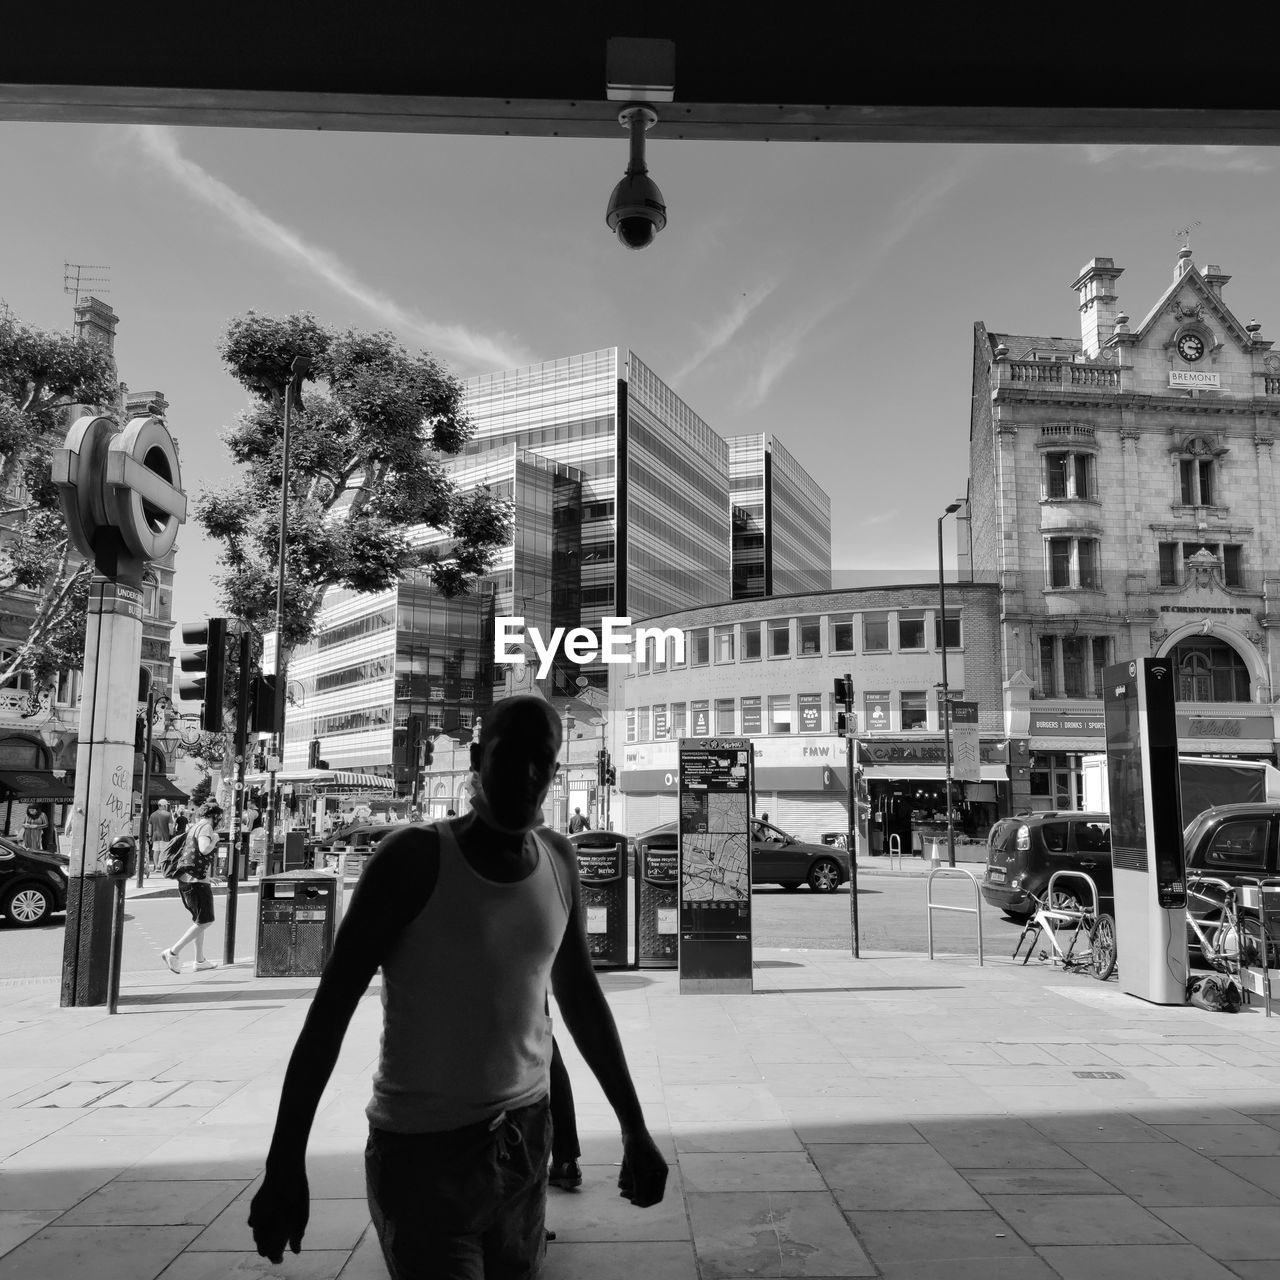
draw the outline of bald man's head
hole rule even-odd
[[[484,807],[492,824],[507,832],[527,830],[542,822],[542,806],[557,769],[562,737],[560,721],[553,708],[544,699],[523,695],[499,701],[484,718],[478,743],[472,744],[472,760],[479,777]]]
[[[497,701],[483,718],[479,742],[481,752],[493,740],[512,734],[537,738],[548,732],[552,734],[556,751],[562,744],[562,729],[560,720],[552,707],[545,699],[528,695],[519,695]]]

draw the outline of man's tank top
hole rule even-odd
[[[439,1132],[464,1127],[538,1100],[547,1093],[552,1036],[546,999],[551,969],[569,919],[572,897],[554,852],[536,832],[530,834],[539,856],[534,870],[520,882],[500,883],[481,877],[466,861],[447,821],[436,824],[439,841],[439,874],[428,903],[409,925],[382,965],[383,1030],[380,1061],[366,1113],[373,1126],[395,1132]]]

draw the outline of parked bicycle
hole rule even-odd
[[[1037,949],[1039,959],[1061,965],[1065,971],[1086,972],[1100,981],[1109,979],[1116,967],[1118,953],[1114,916],[1101,910],[1096,885],[1084,872],[1060,871],[1053,875],[1043,895],[1030,895],[1033,908],[1015,945],[1012,959],[1016,959],[1025,942],[1027,949],[1021,960],[1024,967]],[[1087,887],[1087,903],[1076,888],[1063,889],[1058,882],[1069,878],[1084,882]],[[1059,937],[1060,932],[1070,935],[1065,947]]]
[[[1241,913],[1237,887],[1218,877],[1193,875],[1187,879],[1187,916],[1189,949],[1199,951],[1204,963],[1210,968],[1239,979],[1241,966],[1254,967],[1262,965],[1266,949],[1261,923],[1256,917]]]

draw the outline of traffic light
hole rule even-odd
[[[434,738],[429,735],[422,738],[419,745],[420,757],[420,768],[425,769],[429,768],[433,765],[434,751]]]
[[[282,730],[276,715],[277,709],[276,695],[277,676],[273,674],[256,674],[251,677],[249,701],[249,729],[250,733],[277,735]]]
[[[189,648],[180,656],[180,669],[186,673],[200,673],[193,678],[180,680],[178,688],[181,699],[202,701],[201,728],[211,733],[222,730],[226,657],[227,623],[226,618],[211,618],[199,624],[184,624],[181,628],[182,643]]]
[[[842,704],[847,708],[852,704],[853,694],[851,678],[847,677],[836,677],[834,681],[834,699],[837,704]]]
[[[604,786],[606,781],[608,766],[608,754],[606,750],[602,749],[597,753],[597,785]]]
[[[605,774],[605,785],[611,787],[617,786],[617,778],[616,767],[611,764],[607,764]]]
[[[328,769],[328,764],[327,760],[320,758],[319,753],[321,744],[319,739],[312,739],[309,744],[308,769]]]

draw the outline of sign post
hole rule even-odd
[[[164,423],[153,417],[133,419],[122,432],[110,418],[85,415],[72,426],[61,449],[54,451],[51,470],[72,544],[94,565],[87,606],[82,698],[74,801],[84,815],[71,851],[60,1004],[65,1007],[113,1004],[109,997],[111,958],[122,922],[111,910],[116,886],[107,872],[106,854],[115,838],[128,835],[132,826],[132,780],[143,611],[142,575],[147,564],[169,553],[186,514],[176,447]]]
[[[679,966],[681,993],[752,993],[750,796],[751,792],[752,744],[748,738],[681,738],[679,746],[680,933]]]

